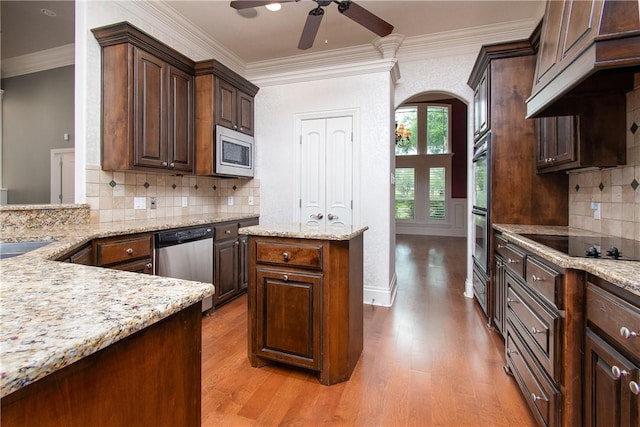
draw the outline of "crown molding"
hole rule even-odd
[[[421,36],[407,37],[398,49],[397,58],[403,61],[412,61],[437,57],[467,54],[476,54],[481,46],[485,44],[524,39],[528,38],[536,26],[538,22],[532,19],[520,20],[482,26]]]
[[[243,75],[245,71],[245,63],[242,59],[226,48],[219,42],[200,30],[166,3],[153,0],[139,0],[141,1],[114,2],[128,12],[133,14],[154,30],[144,30],[152,34],[161,33],[163,42],[184,54],[196,62],[213,58],[239,74]],[[190,51],[186,53],[182,47],[186,47]]]
[[[250,79],[253,83],[260,87],[321,80],[326,79],[368,74],[380,72],[390,72],[394,82],[399,78],[399,71],[396,58],[390,59],[378,59],[346,64],[334,64],[313,67],[286,72],[275,73],[259,77],[257,76]]]
[[[2,62],[1,74],[2,78],[13,77],[33,73],[75,64],[75,60],[74,43],[16,57],[4,59]]]

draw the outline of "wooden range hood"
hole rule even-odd
[[[604,109],[614,108],[615,113],[610,110],[605,115],[611,117],[611,113],[624,115],[626,110],[626,93],[633,89],[635,73],[640,72],[640,18],[638,1],[593,0],[551,0],[547,2],[542,28],[532,94],[527,101],[527,117],[538,117],[572,115],[579,115],[590,120],[598,120]]]

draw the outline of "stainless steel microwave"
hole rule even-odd
[[[217,125],[215,128],[215,175],[234,177],[253,178],[254,174],[254,138],[249,135]]]

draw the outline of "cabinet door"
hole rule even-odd
[[[239,249],[239,244],[237,239],[214,242],[214,281],[215,291],[213,299],[214,306],[227,300],[236,296],[238,292]]]
[[[298,366],[317,370],[321,369],[321,354],[320,354],[322,274],[316,273],[299,273],[294,271],[257,268],[256,304],[257,308],[257,328],[254,349],[257,356]]]
[[[248,288],[249,274],[249,265],[248,240],[248,236],[244,235],[240,236],[238,240],[239,244],[239,290],[241,292]]]
[[[547,1],[543,24],[541,38],[537,59],[535,81],[536,83],[544,79],[546,80],[545,76],[554,68],[558,61],[558,52],[561,41],[562,34],[561,29],[565,6],[565,1]]]
[[[192,173],[193,169],[194,138],[193,134],[194,114],[193,106],[194,104],[193,95],[194,91],[193,82],[193,77],[186,73],[178,69],[171,67],[169,71],[168,116],[168,129],[167,133],[168,155],[168,165],[170,169]]]
[[[537,154],[536,165],[538,170],[551,169],[551,171],[563,170],[574,166],[574,162],[578,162],[579,134],[579,118],[576,116],[561,116],[557,117],[547,117],[538,119],[538,131]]]
[[[625,427],[638,426],[640,421],[640,402],[639,397],[631,392],[630,383],[640,381],[638,368],[593,332],[591,329],[587,328],[585,344],[585,384],[584,425],[588,427],[605,427],[614,426]]]
[[[165,103],[166,78],[167,68],[166,63],[154,56],[135,47],[134,94],[135,103],[134,114],[134,166],[166,168],[167,158]]]
[[[227,82],[216,77],[215,109],[216,124],[229,128],[234,129],[237,127],[237,90],[234,86]]]
[[[483,75],[474,93],[474,137],[477,137],[481,135],[488,129],[489,117],[489,103],[488,70],[486,70]]]
[[[238,111],[237,116],[237,123],[239,131],[250,135],[254,135],[254,98],[251,96],[239,90],[237,94]]]
[[[506,290],[505,267],[503,257],[497,254],[495,256],[494,281],[494,291],[493,295],[494,297],[493,301],[494,305],[493,316],[494,324],[503,336],[504,334],[506,299]]]

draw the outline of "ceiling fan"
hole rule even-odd
[[[312,47],[325,12],[323,8],[328,6],[332,3],[338,4],[338,11],[344,15],[378,35],[382,37],[389,35],[393,30],[394,26],[390,24],[357,4],[350,0],[312,0],[317,3],[317,7],[310,11],[306,21],[299,41],[298,48],[302,50],[308,49]],[[229,4],[233,8],[239,10],[257,7],[275,3],[282,3],[297,2],[301,0],[275,0],[265,1],[235,0]]]

